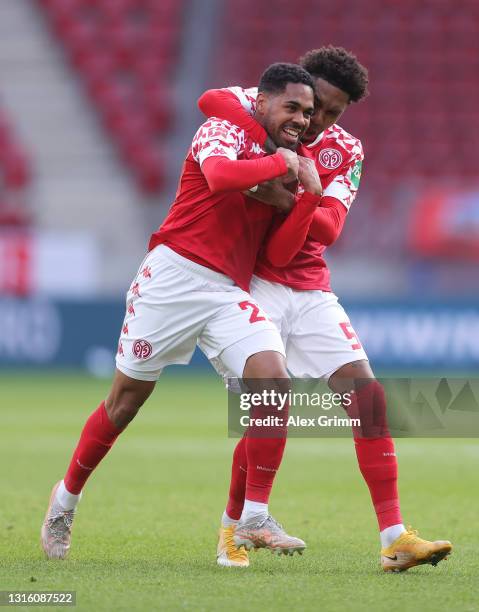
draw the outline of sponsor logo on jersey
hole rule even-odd
[[[323,149],[319,154],[318,159],[320,164],[325,168],[331,170],[338,168],[341,164],[343,160],[341,152],[335,149],[331,148]]]
[[[139,359],[146,359],[151,356],[152,352],[152,347],[150,343],[143,339],[135,341],[133,345],[132,350],[133,354]]]
[[[358,161],[354,166],[351,171],[351,182],[353,186],[357,189],[358,189],[361,176],[362,172],[362,161]]]

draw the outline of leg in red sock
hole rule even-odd
[[[356,453],[359,467],[365,481],[368,486],[378,522],[380,531],[395,525],[402,525],[397,482],[398,478],[397,460],[393,441],[388,430],[384,389],[375,378],[367,362],[359,361],[344,366],[329,379],[330,387],[341,394],[355,389],[352,399],[352,404],[345,409],[351,418],[360,418],[361,427],[353,427]]]
[[[278,424],[263,426],[256,422],[249,427],[245,439],[247,462],[247,468],[245,502],[241,518],[233,537],[236,546],[244,546],[247,550],[251,548],[268,548],[286,554],[292,554],[296,551],[301,553],[306,546],[303,540],[287,534],[283,528],[273,519],[268,510],[268,502],[274,479],[281,463],[286,443],[288,412],[287,408],[283,408],[279,419],[277,410],[265,406],[250,410],[250,418],[261,420],[274,418],[278,420]]]
[[[264,438],[264,432],[257,428],[257,437],[250,429],[238,443],[235,448],[233,455],[231,478],[226,514],[230,519],[239,520],[243,509],[245,498],[262,503],[267,503],[275,475],[281,461],[286,441],[287,432],[285,428],[278,432],[271,430],[269,435],[278,435],[272,439]],[[253,468],[248,472],[248,455],[251,459]],[[264,418],[265,414],[262,410],[255,415]],[[285,410],[285,418],[287,421],[287,410]],[[277,416],[276,412],[271,415]]]
[[[366,438],[355,438],[355,445],[359,468],[369,488],[372,502],[375,509],[380,531],[394,525],[402,524],[397,483],[398,468],[393,440],[389,437],[372,439]]]
[[[270,400],[270,405],[266,405],[266,399],[262,400],[265,405],[252,408],[250,412],[250,419],[263,419],[264,426],[253,422],[248,429],[244,441],[247,463],[246,486],[244,505],[240,521],[235,529],[233,540],[236,547],[255,548],[267,548],[287,554],[296,551],[302,552],[306,545],[301,539],[290,536],[284,530],[270,515],[268,509],[268,502],[274,480],[282,459],[286,442],[288,409],[284,407],[290,391],[290,381],[285,367],[284,358],[280,353],[273,351],[266,351],[255,354],[248,358],[243,375],[243,384],[254,394],[261,394],[265,392]],[[242,443],[238,452],[243,452]],[[268,417],[273,418],[268,424]]]
[[[386,403],[384,389],[375,379],[364,386],[358,388],[353,396],[353,403],[348,409],[348,414],[355,415],[361,420],[361,427],[353,429],[356,453],[359,467],[364,479],[368,486],[378,522],[380,531],[394,525],[402,524],[397,483],[398,475],[397,459],[393,441],[388,430],[386,416]]]
[[[285,408],[281,415],[284,424],[275,427],[251,426],[246,435],[246,444],[247,470],[245,499],[267,505],[275,477],[281,463],[287,439],[287,429],[286,425],[288,412]],[[278,417],[278,412],[274,409],[261,407],[251,411],[251,417],[255,419],[264,419]]]
[[[287,430],[287,407],[280,411],[280,407],[285,405],[276,394],[287,396],[291,389],[291,383],[285,367],[284,357],[279,353],[272,351],[265,351],[250,356],[246,363],[243,374],[243,385],[254,394],[261,394],[266,393],[270,400],[270,405],[253,406],[250,411],[250,419],[266,419],[271,416],[273,425],[269,426],[251,425],[246,432],[246,446],[247,469],[245,500],[242,519],[246,514],[260,512],[267,514],[267,505],[274,479],[281,463],[286,442]],[[263,508],[251,507],[250,501],[254,504],[263,504]],[[277,425],[275,419],[280,419]]]
[[[233,457],[231,479],[228,502],[226,508],[226,513],[228,517],[235,520],[239,520],[243,509],[246,489],[247,466],[246,443],[246,439],[244,436],[238,443],[234,451]]]
[[[48,558],[65,558],[70,548],[72,523],[82,488],[93,471],[110,449],[118,436],[136,414],[155,386],[155,382],[134,380],[126,376],[117,370],[109,397],[89,417],[83,429],[77,446],[64,479],[54,485],[41,532],[42,546]]]
[[[376,380],[366,381],[357,380],[355,386],[354,402],[347,409],[350,416],[359,416],[362,422],[360,428],[353,428],[357,458],[361,472],[369,488],[371,497],[376,513],[380,531],[381,548],[381,565],[385,571],[404,571],[411,567],[427,563],[434,565],[448,556],[452,549],[451,543],[446,540],[431,542],[421,539],[415,530],[406,530],[402,522],[397,484],[398,472],[396,455],[393,442],[387,427],[385,394],[381,385]]]
[[[149,381],[134,380],[117,370],[109,396],[89,418],[85,425],[64,480],[66,488],[70,493],[79,493],[92,472],[108,452],[119,435],[133,418],[154,389],[155,382]]]
[[[251,428],[238,443],[233,454],[232,473],[227,507],[226,512],[229,518],[238,520],[243,509],[245,497],[252,501],[267,503],[271,490],[275,475],[279,467],[284,451],[287,433],[286,428]],[[256,418],[264,418],[269,413],[259,410],[254,413]],[[275,438],[265,438],[265,431],[269,432]],[[283,417],[286,421],[288,412],[285,408]],[[276,416],[278,412],[273,412],[269,416]],[[249,464],[253,468],[248,470]]]
[[[105,409],[105,404],[103,401],[98,408],[90,415],[83,429],[77,446],[75,450],[68,469],[64,479],[65,486],[68,491],[73,494],[79,494],[88,478],[99,463],[108,452],[122,430],[117,428],[110,420]]]

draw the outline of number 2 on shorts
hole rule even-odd
[[[239,307],[243,310],[251,309],[252,311],[249,321],[251,323],[255,323],[260,321],[264,321],[267,319],[263,316],[259,315],[260,310],[258,306],[251,302],[247,301],[243,301],[238,303]]]

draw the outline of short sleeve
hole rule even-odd
[[[243,130],[235,126],[228,121],[214,118],[210,118],[205,123],[201,125],[194,137],[191,150],[193,158],[201,165],[208,157],[226,157],[231,160],[236,160],[240,154],[244,151],[245,142]]]
[[[241,87],[237,86],[229,87],[228,86],[227,90],[234,94],[238,99],[242,105],[245,111],[252,115],[256,112],[256,100],[258,92],[258,88],[256,87],[245,89]]]

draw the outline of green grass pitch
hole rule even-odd
[[[253,554],[249,570],[216,567],[215,558],[216,532],[226,499],[233,440],[227,438],[226,395],[221,383],[213,376],[199,376],[184,367],[180,372],[166,373],[152,397],[88,483],[74,526],[71,555],[67,561],[47,561],[39,546],[39,532],[52,484],[62,477],[84,420],[105,396],[110,382],[71,374],[3,374],[0,378],[0,461],[1,483],[0,524],[0,590],[76,590],[78,610],[184,610],[201,611],[272,610],[377,611],[450,610],[478,610],[478,472],[479,444],[474,440],[399,440],[400,489],[404,518],[428,538],[450,538],[456,547],[450,559],[434,568],[425,565],[402,574],[383,574],[379,567],[379,542],[369,496],[356,465],[351,440],[291,439],[269,504],[273,514],[291,533],[304,538],[309,546],[303,557],[279,558],[263,551]]]

